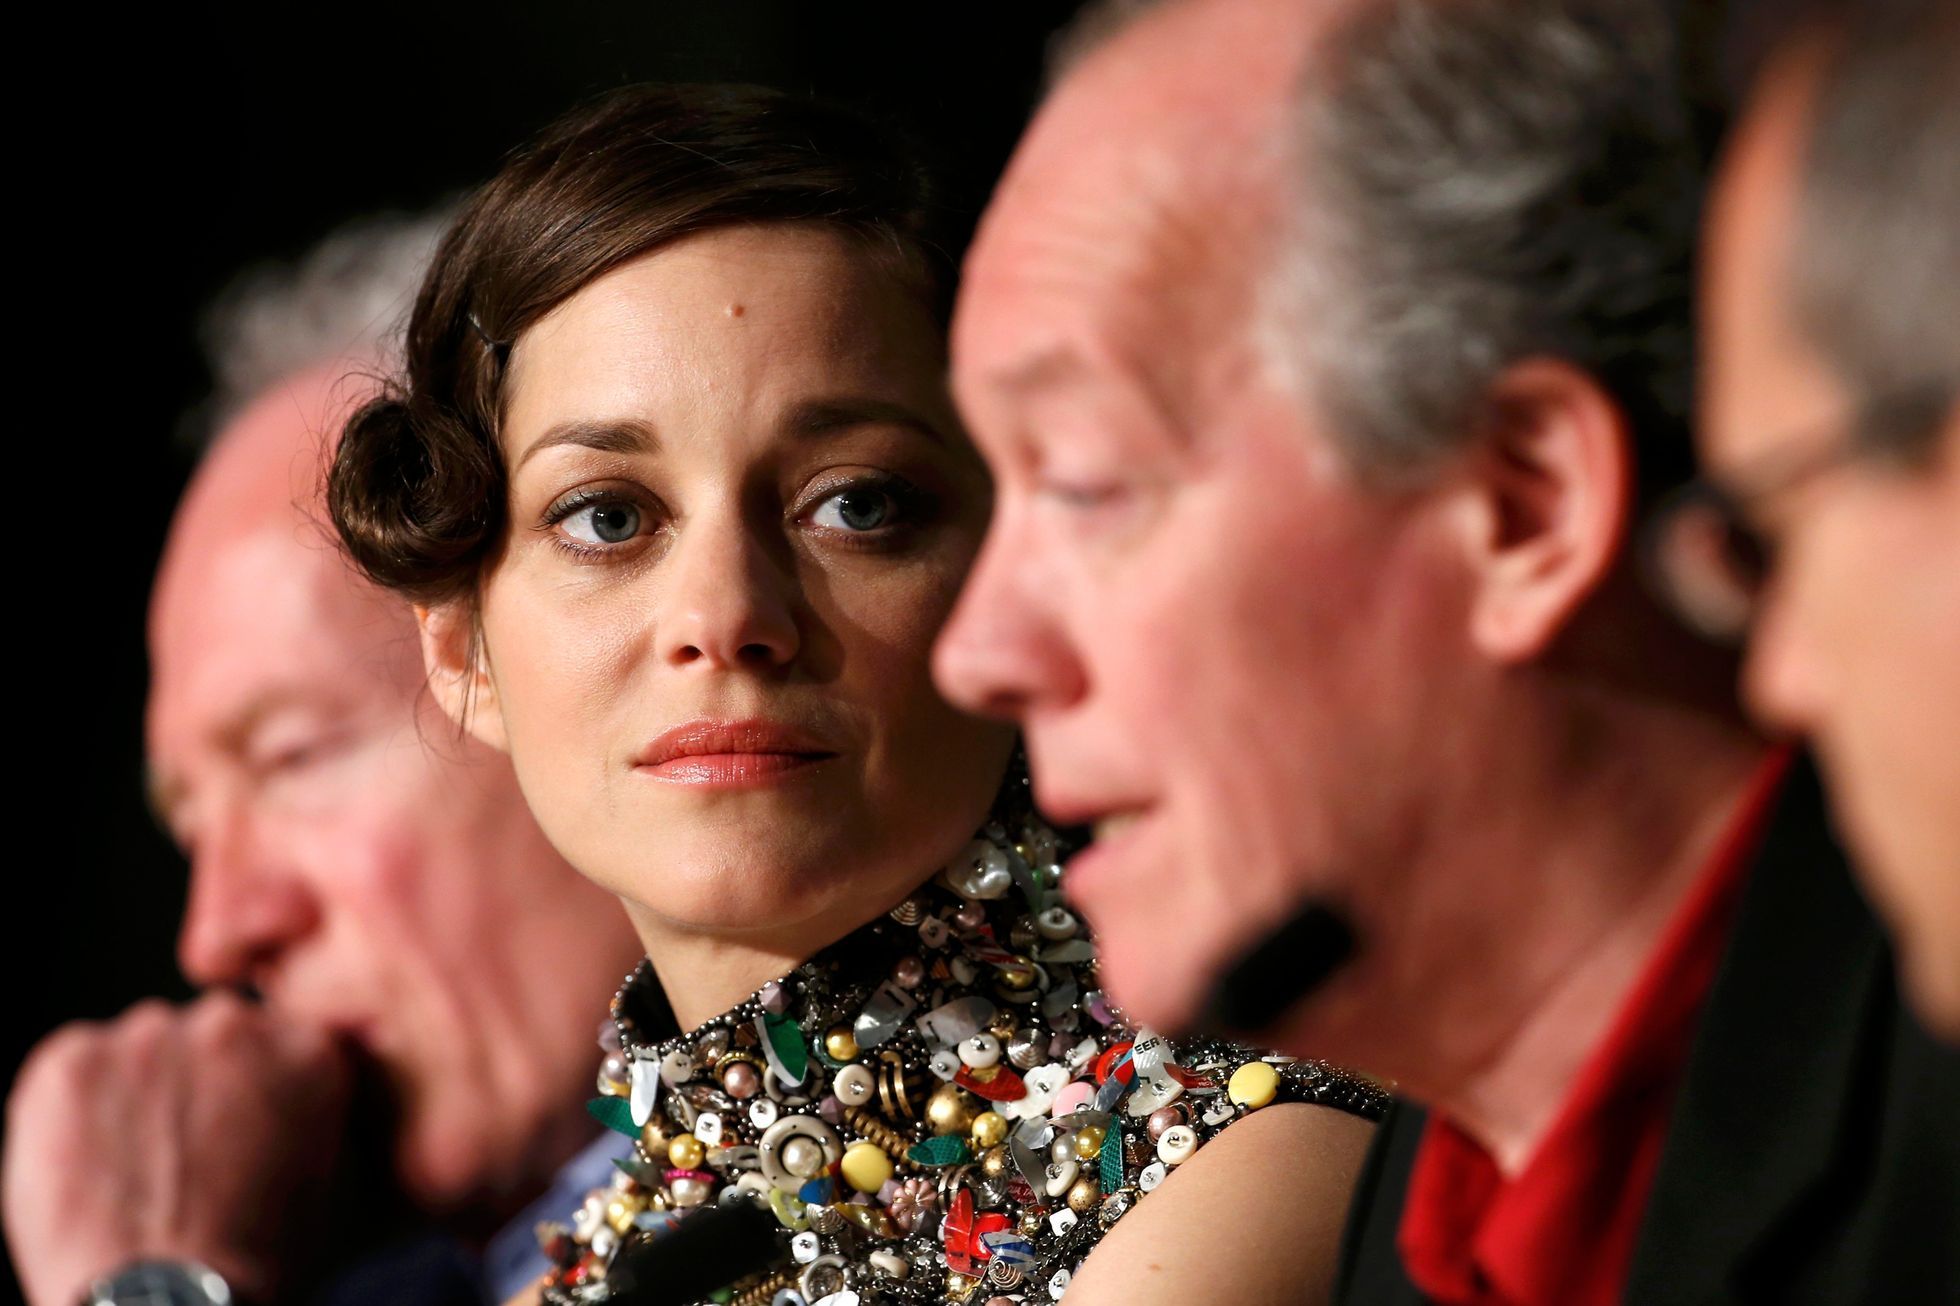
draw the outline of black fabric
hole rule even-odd
[[[1787,784],[1751,872],[1737,922],[1703,1016],[1673,1115],[1623,1297],[1632,1306],[1960,1303],[1960,1051],[1934,1043],[1903,1009],[1894,986],[1891,955],[1825,822],[1823,800],[1813,773],[1801,767]],[[1394,1239],[1425,1116],[1404,1104],[1384,1122],[1361,1178],[1347,1230],[1336,1301],[1371,1306],[1406,1306],[1423,1301],[1403,1272]]]

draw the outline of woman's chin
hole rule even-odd
[[[619,887],[621,896],[642,906],[670,931],[736,938],[801,937],[814,927],[835,926],[854,913],[867,919],[889,908],[931,873],[915,866],[883,876],[846,854],[812,859],[805,843],[795,859],[776,860],[751,847],[743,860],[706,859],[679,866],[669,861],[656,883],[640,883]],[[844,930],[859,922],[843,922]]]

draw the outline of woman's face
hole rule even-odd
[[[847,236],[815,225],[716,229],[656,250],[595,281],[523,333],[511,355],[502,443],[510,481],[509,532],[479,592],[482,649],[472,727],[510,752],[526,797],[551,841],[578,868],[664,928],[812,947],[885,910],[958,850],[984,818],[1012,746],[1008,729],[957,713],[931,687],[928,653],[982,536],[990,502],[985,470],[960,431],[945,388],[943,337],[915,290]]]

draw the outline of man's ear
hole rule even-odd
[[[1514,664],[1540,657],[1557,639],[1584,602],[1610,575],[1622,549],[1633,486],[1631,438],[1622,409],[1594,376],[1560,359],[1532,358],[1508,367],[1489,388],[1479,440],[1465,472],[1471,501],[1469,555],[1475,589],[1469,633],[1475,645],[1495,660]]]
[[[415,606],[423,659],[431,691],[442,710],[462,729],[489,746],[507,753],[508,745],[495,685],[489,671],[474,610],[468,602],[457,601],[435,606]]]

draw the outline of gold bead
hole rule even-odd
[[[989,1024],[989,1030],[1004,1043],[1018,1030],[1018,1020],[1015,1012],[1004,1007],[997,1010]]]
[[[975,1117],[971,1124],[971,1136],[976,1147],[983,1149],[995,1147],[1005,1142],[1008,1131],[1007,1121],[998,1113],[993,1111],[985,1111]]]
[[[604,1214],[606,1222],[616,1234],[623,1235],[632,1228],[637,1209],[635,1205],[627,1200],[616,1197],[607,1203]]]
[[[1074,1140],[1075,1155],[1078,1159],[1086,1161],[1097,1157],[1105,1140],[1105,1132],[1102,1128],[1094,1126],[1085,1126],[1076,1133]]]
[[[825,1042],[826,1052],[833,1061],[848,1062],[856,1060],[860,1053],[860,1048],[851,1029],[842,1025],[833,1027],[826,1035]]]
[[[673,1137],[668,1147],[668,1157],[673,1166],[679,1169],[690,1170],[697,1169],[703,1162],[705,1155],[704,1145],[690,1132]]]
[[[1026,1210],[1021,1215],[1019,1225],[1020,1232],[1025,1236],[1033,1237],[1039,1234],[1043,1228],[1044,1222],[1042,1215],[1036,1210]]]
[[[965,1091],[953,1083],[944,1083],[934,1090],[927,1104],[926,1117],[935,1134],[942,1135],[966,1132],[970,1128],[974,1113]]]
[[[657,1115],[649,1118],[640,1131],[640,1144],[649,1158],[656,1159],[666,1154],[671,1139],[664,1120]]]
[[[1008,1156],[1005,1147],[996,1147],[989,1150],[982,1155],[980,1163],[983,1174],[987,1177],[999,1177],[1007,1172]]]
[[[946,1298],[950,1301],[963,1299],[971,1290],[975,1281],[967,1276],[956,1272],[948,1272],[944,1281]]]
[[[1085,1214],[1095,1207],[1100,1198],[1100,1189],[1095,1179],[1085,1177],[1080,1179],[1069,1189],[1067,1200],[1069,1207],[1079,1214]]]
[[[1034,967],[1018,960],[1000,965],[998,972],[998,982],[1006,989],[1019,991],[1033,987],[1038,977]]]

